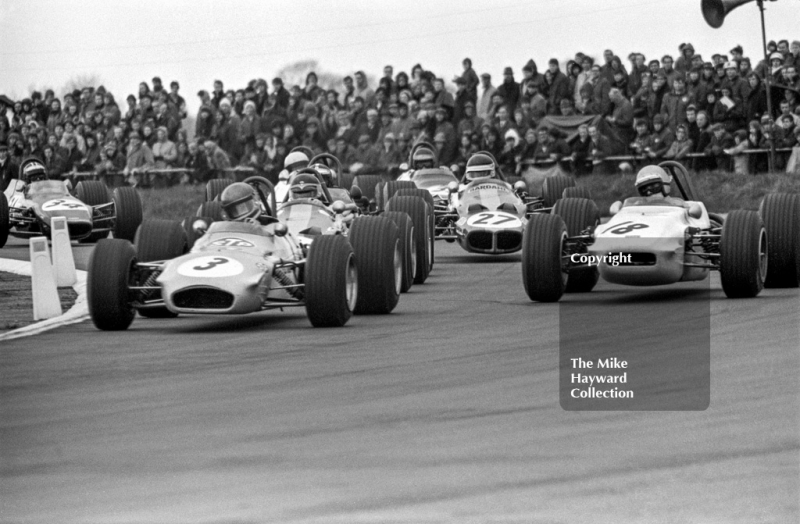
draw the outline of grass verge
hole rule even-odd
[[[0,302],[3,306],[0,310],[0,332],[19,328],[34,323],[31,282],[31,278],[10,273],[0,272]],[[58,292],[60,297],[63,311],[67,311],[75,302],[77,295],[72,288],[59,288]]]
[[[205,185],[191,186],[184,186],[180,185],[161,189],[144,189],[139,192],[143,203],[143,219],[152,219],[156,218],[163,219],[181,220],[188,216],[194,216],[205,198],[206,190]]]

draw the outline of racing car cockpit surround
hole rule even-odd
[[[230,185],[224,190],[221,196],[221,203],[223,211],[229,220],[242,222],[251,219],[255,219],[260,215],[261,211],[255,200],[255,194],[253,188],[247,184],[242,182],[238,182]]]
[[[488,155],[480,154],[475,154],[468,160],[465,171],[464,179],[463,183],[467,184],[477,180],[497,178],[495,162]]]

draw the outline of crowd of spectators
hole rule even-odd
[[[469,57],[463,60],[463,70],[452,80],[456,89],[448,89],[444,78],[416,64],[408,74],[387,65],[375,87],[362,70],[343,78],[341,86],[320,87],[315,72],[308,73],[304,85],[285,86],[281,78],[252,80],[243,88],[226,90],[222,80],[214,80],[212,91],[199,91],[200,108],[189,140],[186,104],[176,80],[166,90],[159,77],[140,83],[137,95],[130,94],[121,105],[104,87],[85,87],[57,98],[52,90],[15,102],[0,96],[0,173],[4,180],[23,157],[39,156],[52,178],[79,172],[120,173],[120,179],[132,184],[149,183],[157,179],[169,183],[200,183],[240,166],[277,181],[285,156],[297,146],[334,154],[347,169],[397,170],[414,144],[424,140],[435,145],[441,165],[462,167],[470,155],[479,150],[491,151],[508,172],[519,172],[526,163],[558,164],[579,174],[607,169],[609,156],[632,154],[637,165],[668,159],[683,161],[696,170],[719,169],[748,173],[766,171],[766,156],[743,154],[746,150],[796,147],[800,141],[800,41],[769,43],[769,62],[750,60],[740,46],[705,59],[689,44],[680,44],[677,60],[670,55],[648,61],[642,53],[629,53],[627,66],[611,49],[598,61],[580,52],[564,66],[552,58],[542,73],[532,58],[522,67],[519,81],[512,67],[506,67],[497,86],[489,73],[477,74]],[[547,126],[548,116],[587,117],[569,142],[557,125]],[[766,78],[772,85],[773,115],[767,111]],[[160,175],[142,175],[147,169],[172,170]]]

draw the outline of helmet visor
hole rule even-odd
[[[231,219],[237,219],[246,216],[253,210],[254,206],[254,202],[251,200],[247,200],[235,203],[228,206],[225,209],[226,212]]]
[[[657,193],[662,194],[664,186],[663,182],[659,180],[656,180],[640,186],[638,190],[641,196],[650,196]]]

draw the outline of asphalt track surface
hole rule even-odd
[[[559,305],[530,303],[522,289],[519,256],[487,257],[466,254],[455,246],[437,242],[437,261],[429,281],[403,296],[394,314],[376,317],[356,317],[343,329],[311,329],[302,309],[223,318],[136,319],[129,332],[99,333],[89,321],[0,345],[0,522],[66,523],[445,522],[472,523],[787,523],[800,521],[800,389],[800,293],[796,290],[767,290],[753,300],[726,300],[715,275],[711,282],[711,406],[704,412],[567,412],[560,408],[558,393]],[[681,284],[654,291],[601,284],[590,296],[569,296],[566,300],[593,300],[601,316],[605,304],[622,300],[641,304],[638,328],[674,322],[673,314],[697,292]],[[26,258],[27,247],[13,241],[0,255]],[[91,248],[76,248],[79,268]]]

